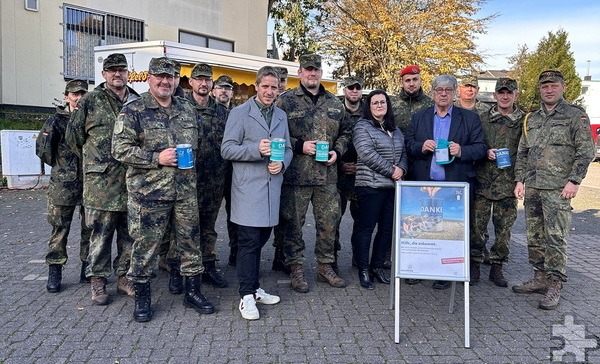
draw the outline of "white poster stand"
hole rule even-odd
[[[465,347],[470,348],[469,275],[470,250],[469,245],[469,184],[464,182],[445,182],[404,181],[396,183],[392,253],[392,281],[390,287],[390,309],[395,308],[395,342],[400,343],[400,294],[401,278],[452,281],[449,310],[452,314],[454,307],[456,282],[464,282],[464,305]]]

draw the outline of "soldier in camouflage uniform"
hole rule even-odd
[[[185,293],[183,303],[203,314],[214,313],[214,306],[201,294],[201,274],[204,270],[202,262],[199,240],[198,207],[196,193],[197,174],[193,168],[178,169],[176,145],[189,144],[195,153],[198,148],[198,128],[195,109],[191,104],[173,95],[175,70],[172,62],[165,57],[151,59],[148,69],[149,92],[143,93],[140,98],[125,105],[115,124],[112,145],[113,156],[127,166],[128,209],[129,225],[134,242],[128,276],[134,281],[135,297],[134,320],[140,322],[150,321],[152,317],[150,280],[158,255],[158,249],[168,223],[172,221],[181,262],[180,271],[185,277]]]
[[[484,259],[484,251],[487,240],[488,223],[491,215],[495,233],[495,240],[489,254],[491,266],[489,278],[496,286],[507,287],[508,283],[503,274],[503,265],[508,262],[509,254],[509,246],[512,227],[517,217],[517,201],[514,195],[514,166],[519,140],[521,136],[523,112],[515,104],[518,94],[517,82],[509,78],[501,78],[496,81],[494,97],[498,101],[490,110],[481,114],[482,127],[486,144],[488,148],[486,158],[476,161],[477,181],[475,185],[475,195],[472,214],[472,225],[470,239],[470,254],[471,258],[470,269],[471,285],[476,284],[480,275],[480,264]],[[498,168],[496,161],[496,149],[507,148],[510,154],[511,166],[504,168]]]
[[[315,253],[318,263],[317,280],[326,282],[335,287],[345,287],[347,283],[334,272],[331,265],[335,260],[335,233],[339,219],[339,195],[337,191],[337,159],[346,152],[352,129],[346,116],[343,104],[320,84],[322,75],[321,56],[313,54],[300,56],[300,66],[299,70],[300,86],[281,95],[276,105],[287,113],[291,142],[294,153],[294,159],[284,175],[281,203],[284,231],[284,251],[286,262],[290,267],[291,287],[302,294],[308,292],[308,285],[304,278],[303,268],[305,243],[302,237],[302,231],[308,206],[312,202],[315,219],[316,235]],[[319,162],[315,160],[317,140],[329,142],[329,159],[325,162]]]
[[[224,160],[219,152],[228,115],[228,110],[222,105],[218,103],[209,95],[212,88],[212,67],[206,64],[196,64],[192,70],[189,82],[193,90],[186,98],[195,108],[198,116],[199,132],[197,173],[198,177],[197,191],[198,203],[200,210],[200,225],[203,259],[205,270],[203,276],[204,282],[208,282],[219,288],[227,287],[228,283],[216,268],[216,245],[217,236],[215,225],[224,196],[225,184],[225,179],[231,164]]]
[[[233,89],[234,83],[231,77],[227,75],[220,75],[214,83],[214,86],[212,90],[212,95],[216,102],[225,106],[229,110],[231,110],[233,106],[231,102],[234,93]]]
[[[81,80],[72,80],[65,85],[65,97],[66,105],[57,107],[55,114],[48,119],[40,132],[36,141],[36,152],[43,162],[52,167],[48,192],[48,222],[52,225],[52,229],[46,261],[49,266],[48,280],[46,287],[48,292],[54,293],[61,292],[62,268],[67,262],[67,240],[76,206],[81,204],[83,185],[80,159],[67,145],[65,140],[66,128],[70,118],[71,110],[75,109],[77,102],[88,90],[88,82]],[[85,272],[89,250],[90,229],[86,228],[83,207],[80,211],[81,228],[80,241],[80,255],[81,265],[80,282],[86,282]]]
[[[514,192],[518,199],[524,199],[529,260],[534,269],[534,276],[531,280],[512,287],[514,292],[521,293],[546,293],[539,303],[539,308],[553,310],[559,303],[563,282],[567,281],[566,267],[567,259],[566,242],[571,222],[571,199],[576,196],[579,185],[586,175],[589,164],[595,156],[588,115],[583,110],[567,103],[563,98],[565,87],[564,78],[561,72],[556,70],[548,70],[541,73],[539,78],[541,101],[540,109],[526,115],[523,124],[523,133],[519,143],[515,172],[516,186]]]
[[[409,65],[400,71],[400,79],[402,86],[399,96],[390,96],[396,124],[405,136],[412,115],[416,112],[422,109],[433,105],[432,99],[424,93],[422,88],[421,69],[416,65]]]
[[[490,105],[482,102],[477,99],[478,91],[479,91],[478,80],[475,76],[468,75],[462,78],[459,83],[458,92],[459,97],[454,104],[465,109],[473,111],[480,115],[489,110]]]
[[[117,291],[133,296],[133,287],[131,282],[126,276],[130,262],[132,240],[129,235],[127,224],[127,192],[125,184],[125,167],[111,156],[111,141],[115,120],[124,103],[140,96],[133,89],[127,86],[128,73],[125,55],[116,53],[104,58],[102,74],[106,81],[102,83],[80,100],[67,129],[67,143],[82,158],[83,168],[83,201],[86,224],[91,229],[90,246],[86,276],[91,278],[92,301],[98,305],[108,305],[109,297],[106,290],[107,277],[111,275],[111,249],[114,232],[117,231],[117,255],[113,262],[114,274],[118,276],[117,283]]]

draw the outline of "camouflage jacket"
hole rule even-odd
[[[589,165],[595,156],[588,115],[584,111],[562,100],[549,113],[542,104],[540,109],[529,114],[524,119],[523,133],[519,144],[515,169],[515,181],[521,181],[528,187],[540,189],[562,189],[568,181],[581,182],[585,176]]]
[[[462,108],[468,110],[475,112],[480,115],[481,115],[486,112],[491,108],[491,105],[480,101],[476,100],[475,106],[472,108],[467,108],[461,105],[460,100],[461,99],[456,99],[454,103],[454,105]]]
[[[111,142],[115,121],[119,112],[123,106],[123,102],[103,83],[84,96],[79,100],[77,108],[73,111],[70,122],[67,128],[67,144],[82,158],[83,170],[83,205],[90,208],[107,211],[127,211],[127,192],[125,182],[125,167],[113,158],[111,154]],[[140,96],[133,89],[128,87],[128,101]]]
[[[214,98],[210,97],[207,107],[198,104],[194,98],[192,92],[186,96],[186,100],[190,102],[196,110],[198,127],[198,151],[196,161],[196,169],[198,176],[198,190],[211,189],[215,186],[219,187],[223,187],[227,171],[231,168],[231,164],[221,157],[220,150],[226,123],[229,111],[225,106],[216,102]]]
[[[477,183],[475,189],[475,193],[483,196],[491,200],[498,200],[510,197],[514,197],[514,168],[519,140],[522,132],[522,121],[524,114],[522,110],[515,106],[514,111],[510,114],[505,116],[498,112],[496,105],[489,110],[480,115],[484,134],[484,141],[489,149],[495,149],[508,148],[510,154],[511,166],[506,168],[498,168],[495,160],[492,161],[485,157],[475,162],[477,174]]]
[[[323,140],[329,142],[329,149],[335,151],[339,159],[346,151],[351,137],[352,129],[350,120],[346,116],[344,104],[331,93],[320,87],[320,94],[316,106],[309,96],[305,94],[304,89],[300,86],[281,94],[276,104],[287,113],[291,143],[294,154],[291,164],[286,170],[284,177],[284,184],[297,185],[321,185],[337,183],[337,165],[326,166],[323,162],[316,162],[315,157],[302,153],[304,141]]]
[[[420,89],[416,95],[412,96],[407,93],[402,89],[399,95],[394,95],[390,96],[395,122],[398,127],[402,132],[405,135],[411,120],[413,114],[422,109],[433,105],[433,100]]]
[[[346,199],[354,199],[354,192],[355,174],[350,175],[346,174],[341,170],[342,162],[351,163],[357,163],[357,153],[351,139],[348,145],[347,150],[341,157],[341,161],[338,161],[338,180],[337,184],[338,190]],[[359,119],[362,117],[364,104],[362,100],[357,110],[352,111],[345,107],[347,117],[350,122],[351,128],[353,129]]]
[[[196,120],[196,112],[189,102],[184,101],[180,98],[173,96],[171,106],[167,108],[161,107],[156,100],[149,92],[144,92],[140,98],[125,105],[116,122],[112,142],[112,151],[114,158],[127,166],[127,189],[131,197],[140,201],[173,201],[196,196],[196,174],[194,169],[180,169],[176,167],[163,166],[158,164],[159,153],[168,148],[172,148],[179,144],[191,144],[196,155],[198,147],[198,126]]]
[[[56,113],[48,118],[37,139],[36,144],[51,143],[51,161],[44,161],[52,166],[48,191],[48,200],[51,204],[63,206],[75,206],[81,203],[83,187],[81,165],[79,158],[68,146],[65,139],[66,130],[70,117],[70,112],[66,106],[60,106],[56,108]],[[44,130],[51,130],[50,134],[44,132]],[[51,138],[51,140],[46,140],[46,138]]]

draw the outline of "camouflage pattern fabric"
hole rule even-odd
[[[48,213],[47,220],[52,227],[51,235],[49,240],[48,251],[46,258],[47,264],[58,264],[62,265],[66,264],[68,260],[67,249],[67,242],[73,216],[77,206],[54,205],[49,198],[48,203]],[[80,214],[81,229],[80,240],[80,261],[83,262],[87,261],[89,252],[89,243],[91,232],[87,227],[85,223],[85,217],[83,214],[83,208],[79,208]]]
[[[390,99],[394,115],[394,119],[397,126],[402,132],[405,135],[411,120],[413,114],[422,109],[433,105],[433,100],[420,89],[418,93],[415,96],[408,94],[403,88],[399,95],[390,95]]]
[[[480,101],[476,99],[475,106],[472,108],[467,108],[461,105],[459,99],[457,99],[454,103],[454,105],[462,108],[468,110],[475,112],[480,115],[486,112],[490,109],[491,105]]]
[[[475,199],[471,206],[472,210],[471,216],[470,255],[472,260],[482,263],[484,260],[484,252],[488,238],[488,224],[491,216],[495,234],[495,238],[494,243],[489,251],[489,261],[493,264],[507,264],[510,252],[509,247],[512,227],[517,217],[517,199],[513,196],[498,200],[496,199],[492,200],[480,195],[475,195]]]
[[[117,254],[112,263],[112,270],[116,276],[121,276],[127,273],[130,267],[131,248],[133,242],[129,234],[127,222],[127,212],[119,212],[99,210],[89,208],[85,208],[85,216],[86,226],[91,230],[88,260],[89,265],[86,271],[86,277],[109,277],[111,274],[112,243],[115,230],[117,234],[116,248],[117,246]]]

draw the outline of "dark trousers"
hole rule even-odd
[[[254,227],[237,225],[238,231],[238,240],[237,271],[239,286],[239,293],[242,298],[246,295],[250,294],[254,294],[259,287],[259,276],[261,253],[262,248],[268,240],[271,234],[272,227]]]
[[[382,268],[388,251],[391,245],[392,238],[394,209],[394,203],[395,189],[377,189],[358,186],[356,190],[358,201],[359,217],[353,243],[355,260],[359,269],[365,269],[369,268],[369,254],[372,236],[375,227],[377,224],[377,232],[374,239],[371,259],[370,264],[370,268]]]

